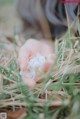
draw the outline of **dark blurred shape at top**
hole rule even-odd
[[[48,38],[48,39],[52,37],[52,38],[55,37],[60,37],[67,29],[67,22],[66,11],[67,11],[70,23],[72,23],[75,19],[77,15],[78,9],[78,7],[80,7],[79,3],[64,3],[64,4],[59,1],[61,0],[18,0],[18,2],[17,9],[20,16],[22,20],[24,25],[24,29],[28,29],[26,28],[31,27],[35,29],[36,30],[40,30],[42,32],[43,36],[43,37]]]

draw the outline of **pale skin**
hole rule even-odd
[[[36,56],[37,53],[41,53],[40,54],[45,56],[45,57],[49,54],[51,54],[51,59],[50,60],[46,60],[46,61],[42,68],[41,67],[41,71],[46,72],[48,71],[52,63],[55,58],[55,54],[53,53],[53,49],[50,44],[46,42],[43,40],[39,41],[34,39],[28,39],[30,40],[26,40],[28,41],[20,48],[18,61],[19,63],[20,70],[24,72],[25,71],[29,71],[28,65],[27,65],[29,60],[35,56]],[[30,79],[26,79],[25,75],[24,77],[23,75],[22,78],[24,82],[28,87],[33,88],[34,88],[34,87],[39,80],[41,80],[40,77],[36,76],[35,79],[36,80]]]

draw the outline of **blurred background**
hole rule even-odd
[[[3,34],[8,36],[12,36],[15,29],[16,31],[17,33],[20,29],[21,24],[20,19],[19,19],[17,14],[16,11],[16,0],[0,0],[0,34]]]

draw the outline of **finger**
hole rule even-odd
[[[54,63],[55,59],[55,54],[53,53],[46,56],[46,61],[42,68],[42,70],[43,72],[47,72],[50,68],[53,63]]]
[[[18,60],[20,68],[22,71],[28,70],[28,63],[31,58],[35,55],[34,51],[24,45],[20,50],[19,52],[19,56]]]
[[[39,83],[43,81],[44,79],[44,77],[40,74],[38,73],[40,72],[36,73],[35,79],[36,83]]]
[[[43,72],[47,72],[50,68],[52,63],[50,62],[46,62],[41,69]]]
[[[26,70],[27,66],[27,62],[29,55],[29,51],[26,49],[25,48],[24,46],[20,49],[19,54],[18,60],[20,68],[22,71]]]
[[[36,84],[36,81],[34,79],[28,78],[22,76],[23,81],[25,85],[32,89],[34,89]]]

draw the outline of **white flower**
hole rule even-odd
[[[30,68],[35,70],[35,68],[41,68],[45,62],[45,56],[41,55],[42,54],[37,54],[36,56],[29,61],[28,65]]]
[[[23,78],[24,77],[31,79],[34,79],[35,77],[35,71],[31,70],[33,71],[23,71],[25,72],[21,71],[20,70],[20,74]]]

